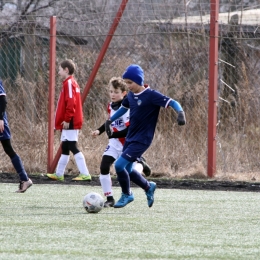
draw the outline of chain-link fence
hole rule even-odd
[[[155,137],[151,146],[144,155],[147,161],[151,165],[154,176],[162,175],[173,176],[180,174],[206,174],[207,154],[208,80],[210,3],[203,0],[187,1],[166,0],[162,1],[134,0],[128,2],[122,17],[93,83],[84,105],[84,126],[80,135],[79,147],[85,155],[90,172],[98,174],[101,157],[107,143],[107,137],[103,135],[95,139],[90,136],[90,130],[99,127],[107,117],[105,108],[109,99],[107,85],[112,76],[121,76],[128,64],[137,63],[143,67],[145,74],[145,83],[180,102],[186,112],[187,126],[179,127],[176,123],[176,113],[171,109],[162,109],[160,115]],[[73,59],[78,66],[75,76],[83,91],[121,2],[117,0],[83,1],[61,1],[36,1],[35,5],[28,5],[28,1],[23,1],[7,14],[6,7],[2,5],[0,41],[0,74],[7,92],[8,106],[7,110],[13,137],[13,145],[23,160],[26,168],[30,172],[46,172],[47,158],[48,106],[50,16],[57,16],[57,49],[56,67],[65,58]],[[217,174],[243,173],[251,176],[253,172],[260,172],[260,125],[259,108],[260,94],[259,81],[260,63],[259,34],[260,12],[254,4],[231,4],[221,0],[219,20],[219,63],[217,149]],[[0,150],[1,171],[13,171],[7,156]],[[57,76],[56,83],[56,95],[58,96],[61,83]],[[55,133],[55,151],[59,145],[59,133]],[[72,159],[68,171],[77,171]]]

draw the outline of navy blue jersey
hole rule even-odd
[[[145,90],[140,93],[129,92],[126,98],[122,101],[122,106],[130,110],[130,124],[127,136],[125,141],[130,142],[134,141],[149,145],[151,144],[154,134],[159,114],[160,108],[165,107],[166,108],[171,100],[171,98],[165,96],[159,92],[151,89],[148,86]]]
[[[0,81],[0,95],[6,95],[5,91],[3,87],[2,81]]]
[[[5,112],[3,117],[4,123],[4,132],[2,133],[0,133],[0,140],[10,139],[11,137],[10,129],[9,128],[7,118],[6,112]],[[0,95],[6,95],[6,93],[3,86],[2,81],[0,81]]]

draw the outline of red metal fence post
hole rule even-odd
[[[55,76],[56,70],[55,66],[56,54],[56,18],[57,17],[53,16],[50,19],[50,47],[49,74],[49,87],[48,118],[48,149],[47,168],[47,172],[51,172],[51,165],[53,160],[53,156],[54,134],[54,110],[55,88]]]
[[[110,42],[123,14],[125,8],[127,4],[128,0],[122,0],[121,4],[115,17],[112,25],[108,33],[105,41],[100,52],[92,71],[86,85],[82,94],[82,102],[83,104],[88,94],[92,84],[103,59],[108,48]],[[54,172],[61,154],[61,147],[60,147],[56,155],[50,168],[50,172]]]
[[[219,0],[211,0],[210,17],[210,34],[209,57],[209,89],[208,96],[209,100],[208,109],[208,164],[207,173],[209,177],[213,177],[216,171],[216,139],[217,117],[217,102],[218,98],[217,94],[218,76],[218,50],[219,20],[218,22],[219,16]]]
[[[92,84],[94,80],[98,70],[104,57],[110,42],[117,27],[123,14],[125,8],[127,4],[128,0],[123,0],[114,19],[113,23],[109,31],[105,41],[100,52],[90,76],[82,94],[82,102],[84,103],[85,100],[88,94]]]

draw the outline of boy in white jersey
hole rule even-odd
[[[119,158],[122,152],[123,146],[125,141],[125,137],[127,133],[129,124],[129,113],[125,113],[123,116],[114,121],[112,125],[113,129],[113,135],[109,137],[109,142],[103,154],[101,163],[100,168],[100,181],[104,195],[107,197],[107,201],[105,203],[104,207],[113,207],[115,202],[113,196],[113,192],[111,183],[110,168],[115,160]],[[112,77],[109,83],[109,93],[111,102],[108,104],[107,109],[110,118],[119,108],[125,95],[127,94],[127,86],[123,79],[119,77]],[[150,174],[150,170],[148,165],[144,162],[143,158],[139,162],[134,164],[135,169],[140,173],[145,169],[145,173],[146,175]],[[105,124],[104,124],[96,130],[91,133],[95,137],[105,132]]]

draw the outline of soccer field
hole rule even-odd
[[[81,185],[35,185],[23,194],[13,193],[17,188],[17,184],[10,184],[0,183],[1,196],[0,227],[0,259],[132,259],[260,259],[260,193],[161,189],[157,189],[155,193],[155,202],[152,208],[148,208],[145,194],[141,189],[133,188],[135,200],[124,208],[118,209],[111,208],[103,210],[97,214],[86,213],[82,206],[82,200],[85,194],[91,191],[101,193],[101,188]],[[115,188],[115,198],[119,198],[120,194],[119,188]]]

